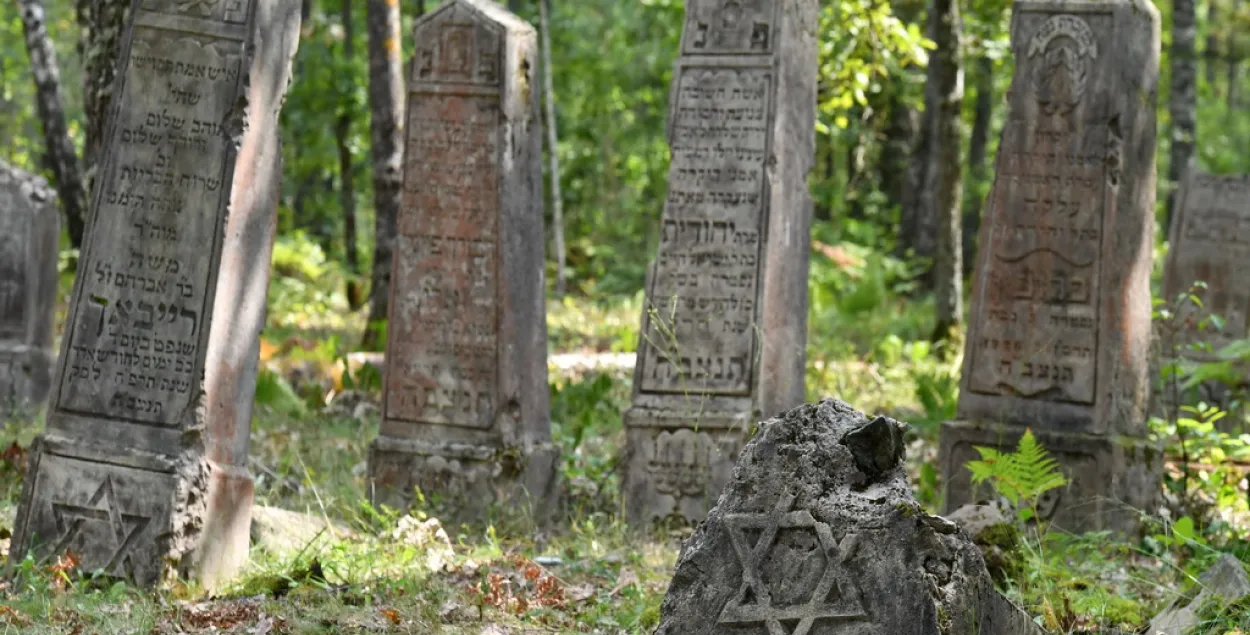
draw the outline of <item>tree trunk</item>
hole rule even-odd
[[[911,199],[909,183],[912,172],[912,163],[920,125],[920,111],[904,103],[898,87],[889,97],[887,118],[882,149],[878,162],[880,171],[879,181],[889,206],[899,208],[900,215],[899,234],[897,238],[898,254],[902,255],[912,243],[914,236],[912,225],[914,218],[910,213],[915,211]]]
[[[975,84],[976,94],[973,125],[969,142],[969,154],[968,163],[973,181],[976,185],[973,196],[965,201],[963,221],[963,251],[964,273],[968,274],[975,259],[976,239],[979,228],[981,212],[986,186],[989,179],[987,151],[993,112],[994,94],[994,62],[987,57],[982,57],[977,64]]]
[[[40,0],[19,0],[27,49],[29,54],[36,92],[38,110],[44,133],[48,164],[53,174],[62,209],[66,217],[66,224],[72,235],[76,233],[81,241],[87,214],[87,196],[76,152],[69,134],[61,96],[59,72],[54,49],[46,29],[45,13]]]
[[[76,11],[81,34],[78,46],[83,62],[83,100],[85,120],[85,139],[82,165],[87,181],[87,197],[89,201],[103,144],[105,120],[112,101],[114,80],[122,36],[131,2],[127,0],[77,0]],[[76,248],[81,246],[86,224],[74,227],[72,219],[66,219],[72,245]]]
[[[402,73],[401,14],[398,0],[369,0],[367,6],[368,43],[370,63],[369,94],[371,113],[371,141],[373,156],[373,177],[375,212],[375,239],[369,320],[361,347],[367,350],[381,350],[382,326],[387,319],[389,310],[389,292],[397,227],[397,216],[402,203],[402,171],[404,116],[404,81]]]
[[[902,205],[901,231],[904,237],[899,246],[901,254],[910,249],[917,258],[934,258],[936,250],[937,219],[934,215],[935,206],[932,191],[927,188],[933,181],[930,171],[930,156],[935,145],[937,109],[933,105],[938,99],[936,95],[931,95],[935,87],[931,79],[932,72],[928,71],[930,79],[926,81],[925,110],[918,116],[919,128],[909,165]],[[932,283],[931,276],[925,276],[925,285]],[[934,62],[932,54],[929,63],[931,69]]]
[[[354,311],[364,305],[358,282],[360,272],[357,241],[356,194],[354,184],[354,170],[353,159],[349,143],[353,113],[350,107],[344,106],[335,125],[336,142],[339,158],[340,188],[340,198],[344,221],[344,244],[346,265],[349,275],[346,289],[350,308]],[[351,61],[354,57],[354,32],[351,5],[354,0],[341,0],[341,16],[344,32],[344,59]],[[348,101],[344,96],[344,102]]]
[[[557,263],[556,280],[556,296],[564,296],[566,289],[566,251],[563,220],[563,211],[558,150],[558,134],[553,83],[553,63],[551,55],[550,14],[550,0],[539,0],[542,43],[542,55],[544,62],[544,88],[546,112],[547,139],[549,151],[552,209],[552,221]]]
[[[1239,63],[1237,42],[1235,29],[1230,27],[1224,53],[1227,66],[1226,72],[1227,76],[1226,109],[1231,120],[1233,111],[1236,106],[1238,99]],[[1232,0],[1229,15],[1235,16],[1239,13],[1241,0]]]
[[[1218,7],[1217,0],[1207,0],[1207,14],[1206,18],[1208,31],[1205,45],[1204,58],[1204,69],[1206,82],[1213,92],[1216,92],[1216,65],[1220,58],[1216,26],[1218,18]]]
[[[1170,221],[1173,213],[1178,185],[1193,155],[1196,138],[1196,21],[1194,0],[1173,0],[1173,24],[1171,58],[1171,88],[1169,108],[1171,119],[1171,150],[1168,174],[1169,182],[1165,226],[1170,226]]]
[[[961,220],[962,171],[961,160],[961,118],[963,94],[963,76],[961,46],[961,24],[957,0],[934,0],[930,17],[931,30],[936,47],[930,61],[927,81],[926,110],[932,113],[933,134],[926,172],[928,180],[926,189],[932,192],[932,208],[924,212],[934,219],[937,230],[933,280],[935,288],[936,322],[933,341],[947,340],[953,328],[962,323],[962,243]]]

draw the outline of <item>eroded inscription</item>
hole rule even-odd
[[[227,205],[233,152],[226,132],[242,74],[241,43],[182,34],[141,26],[135,29],[118,116],[96,192],[96,224],[89,238],[68,335],[70,339],[58,405],[61,409],[172,426],[198,395],[202,368],[201,336],[206,325],[207,299],[214,276],[212,268]],[[246,3],[229,0],[202,2],[161,3],[181,13],[223,16]]]
[[[395,276],[396,294],[389,331],[390,344],[386,415],[390,419],[486,428],[491,426],[496,408],[498,255],[500,110],[498,96],[444,95],[414,92],[407,122],[407,156],[420,158],[406,162],[404,205],[399,218]]]
[[[686,4],[687,17],[684,53],[688,55],[715,54],[765,54],[773,52],[772,31],[775,10],[781,5],[773,0],[692,0]]]
[[[26,334],[27,289],[30,282],[27,277],[28,267],[26,245],[29,239],[26,230],[10,219],[6,221],[6,210],[0,210],[0,338],[23,338]]]
[[[241,24],[246,21],[251,0],[143,0],[142,9],[146,11],[184,17],[203,19]]]
[[[642,391],[662,393],[694,392],[733,395],[749,395],[753,372],[760,258],[766,209],[765,170],[773,73],[768,69],[685,67],[681,72],[672,130],[672,159],[655,274],[648,297],[652,310],[643,357]]]
[[[1012,116],[1004,131],[997,167],[997,179],[991,197],[990,255],[975,318],[980,322],[979,337],[968,345],[972,355],[970,387],[975,392],[1085,404],[1094,403],[1105,212],[1115,204],[1119,147],[1122,131],[1091,93],[1101,69],[1096,33],[1107,33],[1111,25],[1109,14],[1059,15],[1030,12],[1021,17],[1024,47],[1016,63],[1027,65],[1021,76],[1033,79],[1013,97]]]
[[[1198,291],[1202,299],[1202,308],[1186,302],[1181,309],[1188,314],[1182,322],[1195,325],[1181,334],[1184,354],[1194,359],[1211,360],[1222,347],[1246,336],[1248,326],[1247,315],[1250,310],[1250,292],[1241,281],[1242,273],[1250,263],[1250,210],[1246,205],[1250,192],[1250,176],[1219,176],[1198,172],[1187,179],[1176,234],[1171,237],[1170,257],[1165,286],[1166,297],[1170,299],[1185,291],[1196,282],[1205,283],[1207,289]],[[1222,329],[1205,317],[1218,314],[1222,321]]]

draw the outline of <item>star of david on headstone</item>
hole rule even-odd
[[[743,568],[742,581],[738,591],[725,606],[717,621],[722,624],[764,624],[770,635],[807,635],[817,620],[849,621],[867,618],[856,585],[845,577],[843,565],[855,549],[859,536],[849,533],[839,542],[835,540],[828,524],[818,521],[807,511],[789,511],[796,495],[786,493],[772,511],[758,514],[728,514],[725,519],[731,542]],[[813,532],[825,556],[825,564],[819,580],[806,601],[790,606],[774,606],[769,586],[764,582],[761,570],[780,530],[807,530]],[[788,571],[771,571],[772,576],[786,576]],[[753,540],[751,534],[757,531],[759,536]]]
[[[120,565],[123,577],[134,578],[134,571],[129,552],[132,545],[150,522],[151,518],[122,512],[118,503],[111,477],[106,477],[84,506],[55,501],[51,502],[59,537],[52,553],[62,554],[88,523],[105,523],[113,536],[113,550],[107,562],[101,569],[112,575]]]

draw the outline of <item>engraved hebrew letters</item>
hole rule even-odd
[[[97,195],[98,216],[111,221],[98,224],[88,238],[83,280],[78,289],[77,313],[66,336],[70,339],[68,372],[62,377],[60,408],[100,416],[115,416],[160,425],[176,425],[180,416],[198,395],[202,361],[200,345],[211,278],[211,264],[229,191],[228,156],[232,151],[224,125],[233,105],[242,70],[238,44],[187,35],[174,37],[154,29],[136,28],[122,101],[134,107],[121,109],[115,127],[111,160],[103,165]]]
[[[772,29],[778,4],[772,0],[689,0],[686,4],[687,17],[685,54],[766,54],[772,52]]]

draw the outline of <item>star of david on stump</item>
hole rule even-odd
[[[120,564],[124,577],[134,578],[133,564],[129,554],[130,547],[150,522],[150,518],[122,512],[118,504],[111,477],[106,477],[84,507],[56,501],[51,502],[57,528],[60,534],[53,553],[60,554],[70,545],[87,523],[105,523],[114,537],[114,548],[109,559],[102,569],[111,574]]]
[[[758,514],[728,514],[725,520],[732,544],[743,569],[742,582],[738,591],[722,610],[717,622],[724,624],[764,623],[770,635],[807,635],[817,620],[838,620],[847,621],[867,618],[856,586],[843,575],[843,564],[854,549],[858,538],[856,534],[848,534],[839,542],[835,540],[828,524],[818,521],[807,511],[789,511],[795,499],[795,494],[785,494],[772,511]],[[780,607],[774,606],[768,585],[761,578],[761,569],[781,529],[812,531],[825,555],[824,570],[806,602]],[[753,545],[749,533],[760,531]],[[793,624],[792,630],[787,630],[788,624]],[[783,576],[787,572],[775,572]]]

